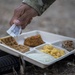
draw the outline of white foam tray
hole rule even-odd
[[[73,50],[70,52],[67,51],[67,50],[63,49],[64,50],[66,51],[66,53],[66,54],[57,59],[53,59],[52,61],[46,62],[41,62],[37,60],[33,59],[30,57],[29,58],[27,54],[32,53],[41,53],[41,54],[43,53],[39,51],[39,47],[40,49],[44,44],[41,45],[36,47],[30,48],[30,51],[26,52],[27,53],[22,53],[14,49],[2,44],[0,44],[0,48],[1,50],[11,54],[18,57],[21,55],[23,56],[24,60],[25,60],[33,64],[42,68],[46,68],[48,66],[64,58],[72,54],[74,54],[75,50]],[[56,47],[60,49],[62,49],[61,47],[60,45],[59,47],[59,43],[58,45],[59,41],[67,40],[71,40],[75,41],[75,39],[73,38],[63,36],[51,33],[37,30],[35,30],[33,31],[22,33],[19,37],[15,37],[15,39],[19,44],[23,44],[24,43],[24,39],[31,36],[35,35],[40,34],[42,38],[46,45],[47,44],[52,44]],[[51,57],[50,54],[49,56]],[[46,53],[46,55],[47,55],[47,54]]]

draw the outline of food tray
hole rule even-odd
[[[61,41],[65,40],[69,39],[67,40],[71,40],[75,41],[75,39],[73,38],[63,36],[51,33],[37,30],[32,31],[23,33],[19,36],[18,37],[14,37],[15,39],[18,43],[19,44],[23,44],[25,39],[25,38],[39,34],[40,34],[42,38],[45,43],[35,47],[30,47],[30,50],[28,52],[22,53],[18,51],[3,44],[0,44],[0,48],[1,50],[13,55],[19,57],[20,55],[23,56],[24,60],[25,60],[33,64],[42,68],[45,68],[50,65],[68,56],[74,53],[75,51],[75,50],[73,50],[70,52],[63,48],[62,48],[60,44],[61,44]],[[43,46],[47,44],[50,44],[57,48],[64,50],[66,52],[65,55],[61,56],[60,58],[56,59],[50,55],[46,54],[47,53],[40,52],[40,50],[39,49]],[[29,54],[32,54],[30,55],[35,54],[33,55],[38,54],[39,54],[39,57],[41,57],[41,55],[47,55],[47,56],[49,60],[53,60],[51,61],[48,62],[48,59],[47,61],[46,63],[45,60],[43,63],[41,60],[40,61],[36,55],[36,59],[37,57],[36,61],[35,58],[30,57]],[[51,59],[49,59],[50,56]]]

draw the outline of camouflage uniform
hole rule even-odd
[[[23,3],[25,3],[34,8],[39,14],[40,16],[52,3],[56,0],[23,0]]]

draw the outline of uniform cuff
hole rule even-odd
[[[37,11],[40,16],[42,13],[41,9],[42,9],[43,4],[42,0],[23,0],[22,2],[27,4],[33,8]]]

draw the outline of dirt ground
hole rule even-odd
[[[56,2],[55,2],[40,16],[33,19],[32,22],[22,31],[25,32],[35,30],[41,30],[50,32],[62,35],[71,37],[75,38],[75,0],[56,0]],[[71,55],[69,59],[69,57],[57,63],[56,63],[49,67],[45,69],[41,69],[37,67],[35,67],[33,66],[26,71],[26,75],[75,75],[75,67],[73,59],[74,60],[75,60],[74,56],[75,58],[75,56],[72,55],[72,57]],[[10,27],[9,22],[13,14],[14,10],[17,6],[21,4],[22,0],[0,0],[0,37],[6,36],[7,35],[6,30]],[[70,66],[67,66],[68,61],[69,62],[71,62],[74,64]],[[30,69],[34,68],[33,69],[33,70]]]

